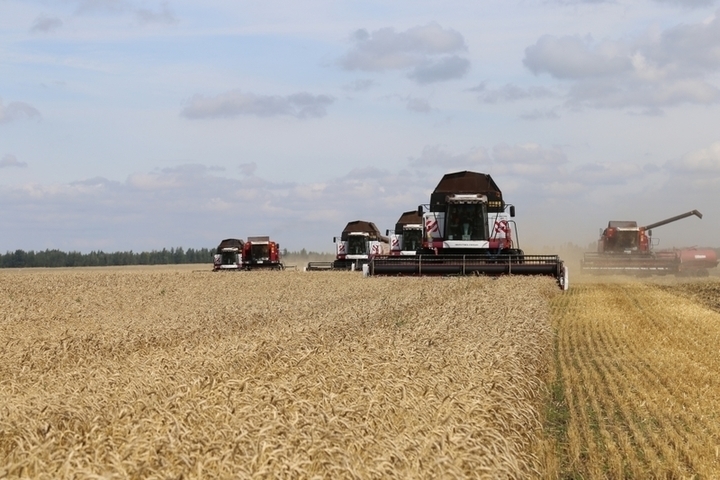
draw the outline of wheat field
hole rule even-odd
[[[363,278],[355,272],[247,272],[215,273],[167,268],[0,271],[0,478],[528,478],[544,476],[548,442],[543,427],[547,394],[546,381],[554,354],[549,302],[560,293],[550,278]]]

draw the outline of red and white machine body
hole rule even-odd
[[[281,260],[280,248],[278,243],[273,241],[267,236],[258,236],[254,237],[249,237],[244,244],[242,258],[244,269],[249,270],[255,268],[282,269],[283,267]]]
[[[447,200],[449,206],[448,211],[428,211],[423,213],[423,234],[422,247],[427,250],[450,253],[454,251],[501,251],[513,248],[513,230],[514,222],[506,211],[489,213],[484,216],[476,214],[475,211],[486,211],[488,201],[485,195],[451,195]],[[478,218],[487,218],[487,226],[477,223]]]
[[[218,246],[213,257],[213,271],[227,271],[240,270],[243,268],[242,253],[244,242],[239,239],[224,239]]]
[[[366,232],[348,232],[345,240],[340,237],[335,237],[336,253],[337,260],[367,260],[372,255],[387,254],[387,243],[377,240],[371,239],[371,235]]]
[[[422,248],[422,240],[423,236],[422,227],[422,218],[416,210],[404,212],[398,220],[393,231],[387,230],[385,234],[389,237],[390,243],[390,255],[396,256],[411,255],[416,255],[418,251]]]
[[[409,225],[405,225],[401,234],[391,233],[389,234],[390,242],[390,255],[416,255],[422,243],[422,224],[411,224]]]

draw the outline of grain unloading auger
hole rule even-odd
[[[427,211],[418,206],[418,214],[421,218],[422,238],[421,246],[415,255],[374,255],[363,269],[365,275],[544,275],[554,277],[563,291],[568,289],[568,270],[557,255],[526,255],[516,244],[513,233],[516,229],[514,206],[504,203],[500,189],[489,175],[475,172],[462,171],[445,175],[432,193]]]
[[[633,274],[650,275],[654,274],[707,275],[707,269],[717,267],[717,259],[713,250],[683,249],[673,249],[656,251],[652,250],[652,229],[692,216],[703,217],[699,210],[693,210],[644,226],[638,226],[636,221],[609,221],[607,228],[602,231],[599,239],[597,252],[586,252],[581,263],[581,272],[596,274]]]

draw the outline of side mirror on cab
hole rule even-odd
[[[418,216],[422,217],[423,215],[423,209],[422,205],[419,205],[417,211]]]
[[[515,209],[514,205],[511,205],[510,208],[510,218],[515,217]]]

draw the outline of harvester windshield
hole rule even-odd
[[[365,235],[348,235],[348,255],[367,255],[367,243]]]
[[[422,232],[421,228],[415,227],[417,228],[407,228],[403,229],[403,235],[402,242],[403,244],[401,248],[404,251],[415,251],[419,250],[422,246]]]
[[[613,252],[620,252],[628,250],[636,250],[638,247],[638,230],[617,230],[612,237],[608,237],[606,250]]]
[[[448,203],[447,212],[446,232],[445,239],[450,240],[488,240],[487,204],[483,202],[469,203],[453,203]]]
[[[254,244],[251,246],[252,258],[255,260],[269,260],[269,246],[266,242],[265,244]]]
[[[223,250],[221,253],[221,265],[233,265],[237,263],[238,259],[238,255],[237,251]]]

